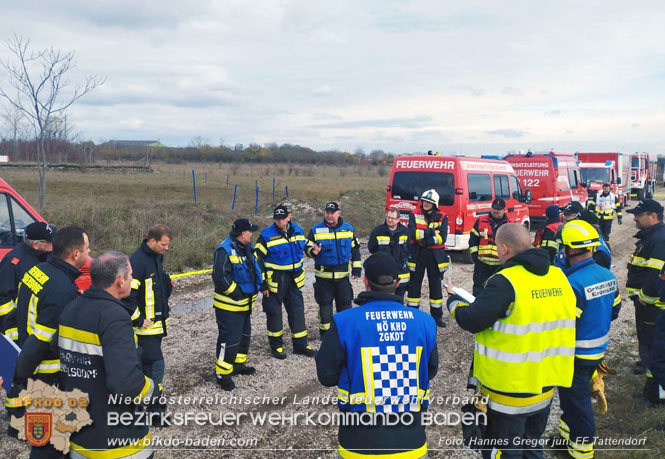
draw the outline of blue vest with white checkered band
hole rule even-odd
[[[266,244],[267,254],[264,259],[264,264],[267,270],[296,271],[302,270],[303,251],[306,244],[306,239],[302,229],[297,224],[290,222],[289,224],[292,228],[292,232],[289,237],[278,231],[275,225],[271,225],[264,229],[261,234]]]
[[[312,232],[316,243],[321,245],[321,251],[315,258],[315,267],[326,266],[332,266],[347,263],[351,260],[354,234],[354,229],[352,225],[344,221],[339,227],[331,228],[326,225],[325,221],[321,221],[312,227]]]
[[[563,270],[569,282],[574,291],[578,301],[576,325],[576,348],[575,353],[576,357],[589,360],[597,360],[602,358],[608,343],[610,326],[613,314],[613,306],[620,306],[620,299],[617,280],[611,272],[595,263],[593,259],[587,259]]]
[[[338,385],[338,405],[341,410],[365,412],[415,412],[429,405],[429,387],[428,361],[436,343],[436,326],[431,316],[417,309],[407,307],[398,302],[381,300],[369,302],[361,306],[335,314],[334,319],[342,348],[346,350],[346,359]]]
[[[262,276],[260,267],[255,257],[252,252],[252,246],[247,244],[247,257],[243,257],[239,256],[236,250],[231,246],[232,240],[229,235],[222,243],[218,245],[215,251],[222,249],[226,251],[232,264],[233,272],[233,279],[236,283],[246,295],[250,295],[255,294],[260,291],[262,280]],[[256,277],[248,267],[248,263],[253,263]]]

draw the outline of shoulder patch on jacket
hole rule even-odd
[[[19,258],[13,257],[13,259],[11,261],[12,264],[16,265],[20,262]]]

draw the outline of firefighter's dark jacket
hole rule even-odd
[[[397,261],[399,268],[399,273],[404,274],[409,273],[409,269],[407,265],[407,261],[409,246],[409,232],[407,227],[402,224],[398,224],[396,229],[392,233],[387,224],[385,223],[374,228],[369,236],[368,245],[368,251],[372,254],[381,251],[386,251]]]
[[[169,311],[168,300],[172,291],[172,283],[170,278],[163,270],[163,255],[158,254],[147,246],[147,240],[143,240],[142,244],[130,257],[133,274],[132,288],[130,296],[124,300],[126,309],[131,310],[138,308],[139,315],[135,323],[139,324],[134,330],[139,335],[166,335],[169,322]],[[152,320],[152,326],[145,328],[140,327],[145,319]]]
[[[326,279],[342,279],[349,276],[349,266],[353,276],[360,276],[362,271],[362,265],[360,251],[360,245],[355,235],[354,227],[339,217],[337,224],[333,227],[329,226],[325,220],[314,225],[310,230],[307,237],[308,241],[305,250],[306,255],[315,260],[315,277]],[[321,250],[318,255],[313,255],[312,250],[317,244],[321,244]]]
[[[660,386],[665,388],[665,313],[662,311],[665,310],[665,265],[661,270],[657,284],[658,300],[656,305],[661,311],[657,317],[654,329],[654,340],[649,361],[647,366]]]
[[[108,439],[142,439],[148,434],[148,425],[110,426],[107,420],[108,412],[114,412],[121,416],[131,413],[135,407],[133,402],[151,397],[154,387],[153,381],[143,374],[138,357],[131,320],[122,302],[98,287],[92,286],[79,298],[67,305],[60,318],[58,342],[61,358],[63,391],[78,389],[88,394],[89,402],[87,409],[93,422],[71,436],[72,449],[87,457],[95,457],[96,452],[86,452],[93,449],[112,450],[108,443]],[[145,445],[139,444],[135,448],[142,449]]]
[[[422,447],[425,442],[420,421],[420,412],[413,412],[414,421],[410,426],[399,424],[392,426],[379,425],[375,426],[366,426],[360,425],[350,426],[340,425],[339,432],[339,443],[347,450],[367,450],[362,453],[369,455],[375,454],[380,455],[395,452],[386,450],[412,450]],[[342,370],[346,365],[346,357],[348,350],[343,348],[340,339],[335,320],[333,320],[330,329],[326,334],[321,347],[316,357],[317,375],[320,383],[327,387],[337,386],[340,380]],[[401,297],[384,293],[369,291],[364,291],[353,301],[360,306],[375,301],[392,301],[401,303]],[[437,346],[434,345],[427,363],[428,377],[431,381],[436,376],[438,369],[438,357]],[[422,406],[421,410],[426,412],[426,406]]]
[[[648,305],[655,305],[658,299],[657,286],[657,281],[659,274],[665,263],[665,226],[661,221],[653,226],[640,230],[635,236],[638,240],[636,243],[636,248],[633,254],[628,261],[628,273],[626,286],[626,290],[629,297],[633,297],[638,296],[641,302]]]
[[[501,219],[497,219],[490,213],[479,217],[475,222],[472,230],[470,234],[469,243],[470,250],[473,262],[484,262],[483,259],[478,260],[480,255],[484,258],[493,258],[498,260],[496,256],[496,244],[495,239],[498,228],[504,224],[510,222],[507,213]]]
[[[471,305],[457,308],[455,312],[455,318],[460,327],[472,333],[477,333],[491,327],[498,319],[506,317],[507,310],[515,300],[515,291],[509,280],[503,276],[495,275],[489,278],[482,292]],[[500,267],[497,272],[515,265],[521,265],[531,273],[542,276],[548,273],[550,267],[548,254],[545,250],[533,248],[525,251],[513,257]],[[451,295],[448,300],[448,304],[461,298]]]
[[[428,213],[422,211],[422,201],[418,210],[414,213],[410,214],[408,225],[409,237],[411,242],[409,250],[409,261],[411,264],[410,269],[414,271],[422,250],[431,250],[440,271],[444,271],[449,266],[449,258],[445,250],[445,243],[447,238],[448,226],[448,216],[441,213],[434,209]],[[417,219],[423,217],[427,228],[418,228]],[[439,229],[439,236],[434,232]]]
[[[3,327],[3,320],[15,307],[15,302],[18,291],[18,286],[24,274],[32,267],[47,260],[48,253],[39,251],[34,249],[21,241],[15,248],[8,252],[0,263],[0,333],[4,333],[7,328],[11,328],[6,323]]]
[[[238,312],[252,310],[253,300],[262,286],[264,281],[262,272],[255,255],[254,250],[251,244],[243,245],[235,237],[230,236],[215,249],[212,276],[214,283],[214,306],[229,311]]]
[[[40,373],[56,373],[60,371],[57,352],[50,344],[57,330],[60,316],[65,306],[78,297],[79,293],[74,280],[80,275],[80,271],[72,265],[51,255],[48,260],[33,267],[24,274],[19,290],[17,306],[18,344],[22,349],[17,362],[16,377],[19,381],[35,372]]]

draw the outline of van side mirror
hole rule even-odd
[[[528,204],[529,203],[532,201],[532,195],[531,191],[527,188],[525,188],[525,193],[520,196],[519,201],[520,202]]]

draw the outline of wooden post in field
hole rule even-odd
[[[272,193],[272,197],[273,203],[275,200],[275,190],[276,180],[273,176],[273,184]]]
[[[228,188],[229,184],[229,174],[227,174],[226,181],[226,185]]]
[[[286,199],[288,199],[289,198],[288,185],[285,186],[285,191]]]
[[[197,201],[197,195],[196,182],[195,173],[195,169],[192,169],[193,188],[194,198],[194,203],[198,202]]]
[[[236,199],[238,186],[236,183],[234,186],[234,191],[232,205],[232,212],[235,208]]]
[[[258,214],[258,210],[259,196],[259,188],[257,184],[256,189],[256,193],[255,210],[255,215]]]
[[[207,184],[207,170],[204,170],[204,184]]]

